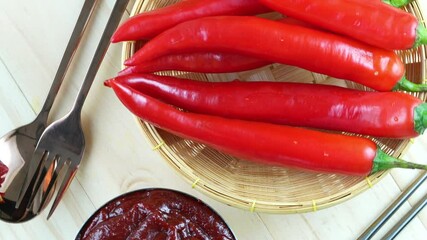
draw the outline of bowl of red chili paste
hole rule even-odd
[[[214,210],[200,200],[184,193],[173,190],[165,189],[145,189],[127,193],[111,200],[95,212],[87,221],[77,235],[76,240],[137,239],[151,240],[172,239],[235,239],[234,235],[225,222]]]

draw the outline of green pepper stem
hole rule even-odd
[[[380,148],[378,148],[376,156],[373,162],[373,165],[371,173],[372,174],[377,172],[394,168],[419,169],[426,170],[427,170],[427,165],[419,164],[405,161],[391,156],[382,151]]]
[[[414,45],[414,47],[417,47],[424,44],[427,44],[427,30],[425,26],[422,25],[424,24],[419,23],[417,29],[417,34],[416,39]]]
[[[423,134],[425,130],[427,127],[427,103],[422,103],[415,108],[414,115],[414,121],[415,131],[420,134]]]
[[[414,0],[383,0],[383,2],[392,6],[397,7],[401,7],[405,6]]]
[[[403,77],[396,85],[393,90],[402,90],[410,92],[422,92],[427,91],[427,84],[420,84],[414,83]]]

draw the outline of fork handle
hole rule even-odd
[[[91,16],[93,12],[94,7],[97,0],[85,0],[84,4],[80,13],[73,31],[66,48],[53,81],[45,102],[38,116],[37,115],[38,120],[46,125],[49,113],[51,109],[60,87],[63,81],[69,66],[77,49],[83,34],[85,30]]]
[[[72,111],[80,114],[81,110],[90,88],[96,76],[97,72],[106,53],[110,44],[110,40],[114,32],[118,26],[125,10],[129,0],[117,0],[114,6],[98,45],[84,80],[74,104]]]

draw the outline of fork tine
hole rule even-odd
[[[64,194],[67,188],[74,177],[82,158],[85,147],[84,133],[81,124],[81,111],[89,90],[95,78],[106,52],[110,44],[110,39],[120,22],[129,0],[116,1],[101,37],[85,77],[71,111],[67,115],[51,124],[44,131],[35,149],[37,149],[44,145],[46,150],[54,148],[57,153],[66,152],[72,154],[71,159],[65,161],[70,165],[64,175],[59,188],[52,207],[48,215],[48,219],[51,216]],[[47,161],[39,166],[40,176],[36,176],[27,174],[29,185],[34,181],[33,178],[36,178],[36,185],[30,189],[33,193],[30,200],[30,203],[34,209],[33,201],[38,192],[47,172],[45,166],[51,166],[50,157]],[[30,190],[26,186],[24,194]],[[54,180],[58,181],[58,176],[56,175]],[[55,187],[51,186],[50,191]]]
[[[30,195],[29,201],[27,205],[27,209],[30,209],[33,203],[36,196],[37,196],[40,189],[43,183],[51,165],[58,159],[58,155],[49,154],[48,155],[45,159],[45,161],[42,161],[39,168],[38,174],[35,174],[33,178],[35,177],[36,181],[33,187],[31,197]]]
[[[62,198],[64,194],[74,177],[78,168],[78,164],[74,163],[76,162],[70,161],[70,164],[64,176],[63,176],[61,184],[58,190],[58,192],[56,196],[49,212],[47,218],[48,219],[50,218],[57,207]]]
[[[38,173],[39,173],[42,165],[48,155],[48,151],[38,151],[36,150],[31,160],[27,175],[26,175],[23,187],[20,192],[18,199],[15,206],[17,209],[22,203],[23,199],[27,196],[30,191],[28,190],[32,189],[36,181]]]
[[[46,202],[53,190],[55,185],[58,180],[58,177],[64,167],[65,167],[66,161],[62,161],[60,157],[59,157],[57,161],[57,165],[54,169],[51,179],[50,178],[48,186],[47,188],[42,195],[42,198],[39,206],[37,212],[40,212],[46,203]]]

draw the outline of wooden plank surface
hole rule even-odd
[[[148,187],[160,187],[176,189],[189,193],[205,201],[221,214],[239,239],[355,239],[400,193],[417,175],[420,171],[394,170],[372,188],[344,203],[324,210],[303,214],[282,215],[278,214],[253,213],[225,205],[195,190],[165,162],[144,137],[137,124],[135,119],[118,101],[112,91],[102,86],[102,81],[113,76],[121,67],[121,44],[111,45],[102,65],[83,109],[83,123],[87,141],[87,152],[76,177],[54,215],[47,222],[45,212],[31,221],[21,224],[11,224],[0,221],[0,239],[73,239],[84,222],[96,209],[112,198],[127,191]],[[0,135],[4,134],[10,130],[32,120],[40,109],[51,83],[84,0],[67,1],[63,0],[32,0],[12,1],[0,0]],[[84,76],[114,2],[113,0],[100,0],[96,10],[96,14],[90,25],[61,91],[52,113],[52,119],[56,119],[66,113],[71,105]],[[398,239],[427,239],[427,211],[425,210],[399,235]],[[416,139],[403,158],[408,160],[427,163],[427,135]],[[427,186],[423,186],[421,190],[411,198],[385,228],[382,233],[401,217],[419,198],[427,192]],[[427,8],[424,0],[423,9]],[[127,9],[131,9],[132,2]]]

